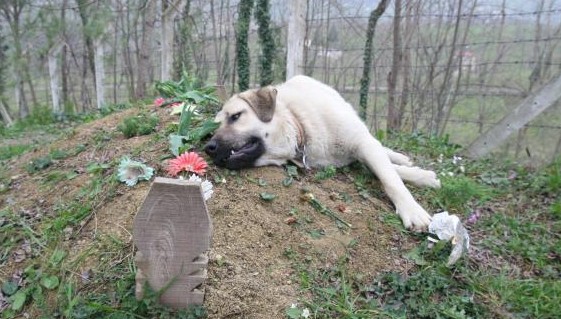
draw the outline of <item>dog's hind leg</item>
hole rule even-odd
[[[394,151],[390,148],[384,147],[384,149],[390,160],[393,164],[395,164],[403,166],[413,166],[413,163],[408,156],[405,155]]]
[[[373,138],[364,138],[355,147],[357,159],[367,165],[370,169],[380,180],[387,194],[396,207],[396,213],[400,216],[405,227],[417,230],[425,230],[431,220],[431,216],[418,204],[404,184],[402,179],[392,164],[389,157],[380,142]]]
[[[441,184],[435,172],[427,170],[422,169],[418,167],[411,167],[399,165],[393,165],[393,166],[401,178],[406,182],[419,187],[425,187],[440,188]]]

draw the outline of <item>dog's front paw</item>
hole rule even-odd
[[[425,186],[437,189],[441,187],[441,183],[439,179],[437,177],[436,173],[432,171],[424,171],[426,172],[424,178],[424,184]]]
[[[408,229],[416,231],[426,231],[431,221],[431,217],[418,203],[414,202],[409,204],[401,205],[397,206],[397,213],[400,217],[405,227]]]

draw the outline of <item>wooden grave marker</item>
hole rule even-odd
[[[150,190],[134,220],[133,238],[137,251],[135,259],[137,265],[136,284],[136,298],[141,299],[144,293],[144,286],[147,282],[154,291],[164,290],[160,297],[160,303],[176,308],[185,308],[191,305],[199,305],[203,303],[204,292],[201,288],[207,276],[208,257],[207,253],[210,248],[212,225],[202,193],[200,183],[168,178],[157,177],[153,183]]]

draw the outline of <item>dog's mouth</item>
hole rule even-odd
[[[245,144],[240,147],[231,147],[228,142],[220,139],[213,139],[205,146],[205,150],[208,155],[212,157],[213,161],[216,165],[230,169],[239,169],[253,167],[256,161],[265,151],[264,143],[260,137],[250,137]]]
[[[247,143],[245,144],[241,147],[237,149],[232,148],[230,152],[230,157],[229,155],[228,160],[235,160],[238,158],[250,155],[258,150],[261,144],[259,139],[252,139]]]

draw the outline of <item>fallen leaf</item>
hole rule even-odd
[[[297,222],[297,221],[296,217],[291,216],[291,217],[286,218],[284,221],[287,225],[291,225]]]

